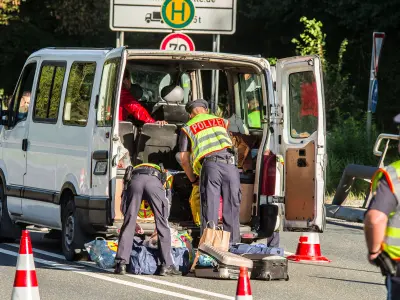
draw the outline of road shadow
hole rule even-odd
[[[356,223],[361,225],[358,226],[349,224],[348,224],[340,222],[330,221],[332,220],[326,220],[327,224],[339,226],[352,229],[357,229],[363,231],[363,227],[359,227],[364,223]],[[331,231],[330,229],[329,231]]]
[[[372,273],[381,274],[381,272],[379,271],[374,271],[358,269],[342,267],[329,265],[323,264],[312,263],[296,262],[292,262],[290,263],[297,264],[305,265],[309,266],[325,268],[329,268],[343,270],[354,271],[361,272]]]
[[[364,281],[352,280],[342,279],[329,277],[319,276],[309,276],[311,275],[307,276],[310,277],[322,279],[332,280],[346,282],[356,283],[372,285],[383,286],[385,285],[382,283],[368,282]]]

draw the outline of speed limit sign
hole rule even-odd
[[[188,35],[180,33],[172,33],[165,37],[162,42],[160,48],[162,50],[186,51],[195,51],[195,46],[193,41],[192,40]]]

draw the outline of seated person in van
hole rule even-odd
[[[150,115],[147,111],[138,101],[138,100],[133,97],[130,91],[132,85],[130,77],[129,69],[126,69],[124,73],[122,89],[121,88],[120,103],[119,120],[124,121],[128,120],[128,117],[131,116],[136,120],[140,121],[144,123],[154,123],[158,124],[162,126],[168,123],[165,121],[155,121]]]
[[[29,91],[24,91],[21,98],[17,116],[18,120],[22,120],[26,119],[28,112],[30,101],[31,96],[31,92]]]

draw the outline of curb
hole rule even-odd
[[[364,215],[366,211],[366,209],[362,208],[343,206],[327,204],[325,204],[326,212],[326,217],[339,219],[348,221],[353,222],[357,222],[362,223],[364,220]]]

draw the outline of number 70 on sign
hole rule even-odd
[[[162,50],[183,51],[195,51],[195,47],[194,43],[190,37],[185,34],[179,33],[172,33],[165,37],[162,42],[160,48]]]

